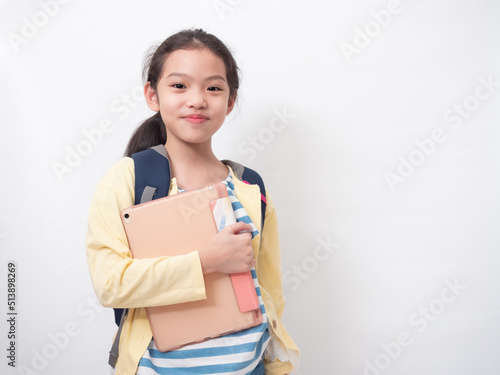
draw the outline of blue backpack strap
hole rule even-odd
[[[256,184],[259,186],[261,194],[261,218],[262,222],[261,229],[261,233],[264,226],[265,218],[265,214],[267,205],[266,196],[266,191],[263,180],[259,174],[255,171],[247,167],[244,167],[242,175],[242,181],[246,183],[252,184]]]
[[[169,190],[171,177],[170,164],[164,145],[159,145],[139,152],[132,155],[135,169],[135,204],[138,204],[167,196]],[[114,308],[115,322],[119,327],[125,309]]]
[[[135,166],[135,204],[137,204],[167,196],[170,185],[171,172],[170,171],[170,165],[164,145],[159,145],[131,155]]]
[[[248,184],[254,184],[258,185],[261,193],[261,219],[262,217],[261,233],[264,226],[265,218],[265,213],[267,204],[266,197],[266,191],[263,180],[259,174],[255,171],[236,162],[229,160],[222,160],[223,164],[230,166],[237,177],[244,182]]]

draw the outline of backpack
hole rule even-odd
[[[170,164],[166,150],[164,145],[158,145],[139,152],[132,155],[135,169],[135,205],[167,196],[170,187],[171,175]],[[239,179],[248,184],[255,184],[259,186],[261,194],[261,214],[262,220],[261,233],[264,226],[266,205],[266,190],[262,178],[257,172],[238,163],[223,159],[223,163],[230,166]],[[122,321],[126,314],[123,308],[114,308],[115,323],[120,327],[115,339],[115,343],[110,353],[110,366],[116,364],[118,353],[118,343],[121,330]]]

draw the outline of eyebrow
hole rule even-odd
[[[184,77],[185,78],[192,79],[193,77],[185,73],[176,72],[172,72],[165,78],[168,78],[174,76]],[[219,75],[214,75],[207,77],[204,79],[205,81],[216,80],[221,80],[225,82],[226,80],[223,76]]]

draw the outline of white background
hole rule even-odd
[[[299,374],[378,375],[498,374],[500,342],[499,255],[499,152],[500,89],[499,2],[491,0],[357,1],[244,1],[240,0],[140,1],[73,1],[48,8],[35,1],[3,1],[0,6],[0,99],[2,108],[0,258],[1,374],[108,374],[107,354],[115,328],[111,310],[97,306],[87,267],[84,243],[89,203],[95,187],[109,167],[121,157],[133,129],[151,113],[142,99],[126,101],[126,95],[140,91],[142,60],[149,47],[183,28],[201,27],[218,36],[231,48],[243,74],[238,107],[213,140],[217,157],[236,160],[261,172],[276,204],[279,218],[286,303],[284,323],[303,353]],[[7,261],[17,263],[16,370],[7,366]],[[90,144],[85,135],[108,118],[112,130]],[[330,254],[320,247],[321,241],[333,243]],[[286,122],[273,120],[277,113],[287,113]],[[250,137],[257,137],[260,148],[249,144]],[[54,166],[67,168],[58,177]],[[60,349],[53,345],[53,337],[59,337]],[[74,335],[64,341],[65,329]],[[78,148],[87,155],[75,157]]]

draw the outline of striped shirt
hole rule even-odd
[[[139,375],[204,374],[264,375],[263,354],[269,342],[268,323],[255,269],[254,267],[251,271],[263,317],[260,325],[202,342],[189,345],[173,351],[161,352],[157,349],[153,339],[139,362],[137,374]],[[223,182],[227,186],[228,193],[237,222],[242,221],[253,226],[252,238],[259,233],[246,211],[234,193],[234,188],[231,173]],[[186,191],[179,188],[179,193]]]

